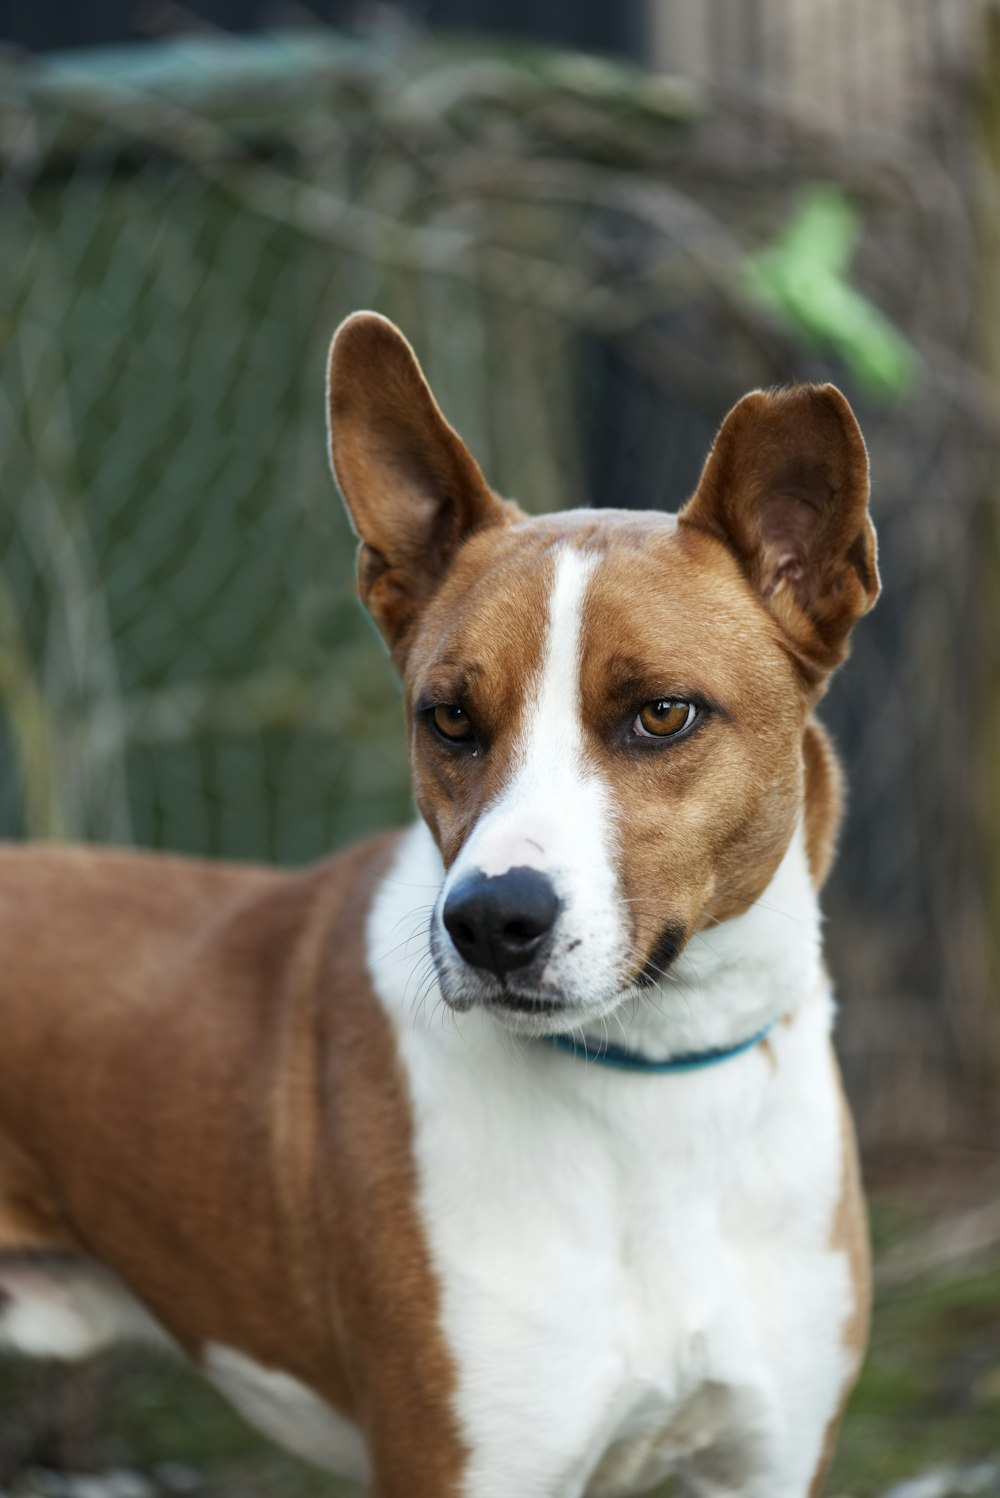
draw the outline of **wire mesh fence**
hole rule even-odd
[[[350,537],[327,475],[321,389],[326,340],[341,315],[375,305],[407,330],[447,411],[497,488],[536,510],[578,504],[678,505],[690,490],[717,421],[746,388],[797,378],[835,378],[855,401],[871,446],[886,591],[825,711],[848,761],[852,811],[831,896],[831,955],[845,1000],[841,1041],[868,1142],[976,1143],[996,1121],[999,1055],[992,897],[1000,844],[990,790],[998,680],[994,399],[980,339],[984,179],[973,91],[949,76],[920,75],[921,109],[873,130],[797,120],[780,95],[719,77],[700,84],[557,52],[316,33],[233,41],[203,39],[47,64],[9,60],[0,80],[0,279],[7,303],[0,326],[0,830],[8,836],[87,838],[299,863],[409,813],[400,707],[378,644],[353,603]]]

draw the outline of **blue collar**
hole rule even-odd
[[[581,1038],[560,1034],[543,1037],[550,1044],[579,1058],[595,1064],[650,1074],[685,1073],[710,1067],[732,1059],[755,1047],[768,1036],[773,1026],[772,1022],[746,1040],[735,1046],[681,1054],[662,1061],[651,1060],[617,1045],[606,1043],[597,1048],[592,1048]]]

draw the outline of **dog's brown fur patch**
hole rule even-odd
[[[295,1377],[362,1425],[385,1494],[438,1498],[459,1492],[464,1454],[452,1407],[454,1369],[439,1327],[440,1293],[417,1210],[409,1102],[389,1023],[371,993],[361,943],[344,943],[341,923],[358,932],[393,847],[384,837],[302,875],[108,852],[8,849],[0,855],[0,1005],[6,1028],[0,1055],[0,1218],[7,1248],[73,1245],[111,1269],[195,1358],[207,1344],[220,1344]],[[399,1452],[420,1451],[420,1468],[401,1472]],[[38,938],[57,919],[59,939]]]

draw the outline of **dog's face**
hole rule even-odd
[[[803,811],[805,735],[810,711],[828,672],[843,658],[851,625],[874,602],[878,587],[864,445],[847,403],[831,386],[748,396],[726,418],[694,497],[679,515],[588,510],[531,520],[497,498],[436,406],[405,339],[384,319],[360,314],[338,330],[331,355],[330,410],[334,467],[360,538],[360,592],[392,649],[405,685],[416,801],[441,850],[447,873],[433,912],[431,944],[444,998],[456,1009],[489,1004],[513,1030],[543,1034],[602,1015],[663,975],[694,932],[744,911],[769,884]]]

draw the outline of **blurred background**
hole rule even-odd
[[[357,4],[0,0],[0,836],[126,843],[297,864],[410,814],[399,698],[380,647],[352,598],[353,545],[326,467],[322,381],[329,332],[350,309],[373,306],[398,321],[415,345],[444,408],[497,488],[536,512],[577,504],[676,508],[691,490],[718,420],[747,388],[798,379],[834,379],[852,399],[870,445],[884,590],[823,710],[847,764],[851,806],[828,898],[828,951],[842,1001],[838,1042],[862,1135],[879,1255],[879,1303],[871,1361],[851,1411],[829,1493],[922,1498],[1000,1491],[1000,7],[991,0],[428,0]],[[156,1493],[327,1495],[335,1489],[263,1447],[186,1375],[129,1354],[74,1373],[0,1363],[0,1491],[64,1498],[149,1498]]]

